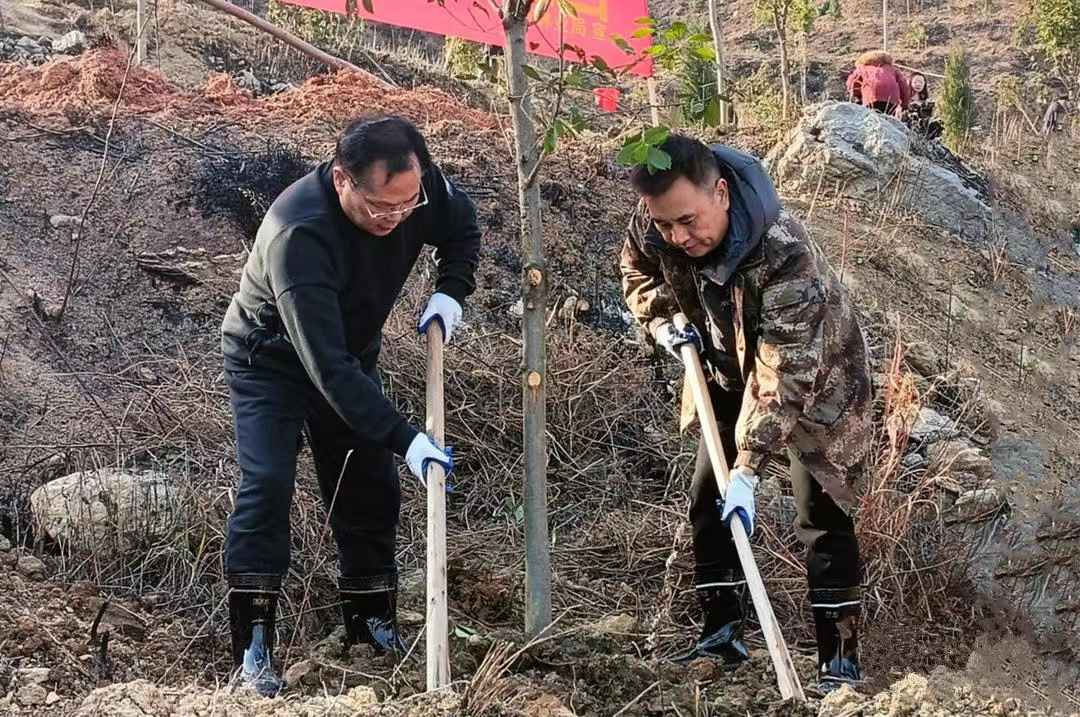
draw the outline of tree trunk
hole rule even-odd
[[[508,92],[515,136],[515,156],[518,177],[522,248],[522,294],[524,309],[522,328],[524,362],[523,369],[523,409],[524,475],[523,498],[526,551],[526,604],[525,631],[534,637],[551,623],[551,574],[547,516],[546,473],[547,461],[546,438],[546,371],[545,318],[549,283],[547,266],[543,254],[540,189],[537,168],[541,159],[527,77],[522,69],[526,61],[526,20],[532,0],[514,0],[505,5],[504,27],[507,39],[507,63]]]
[[[800,36],[801,61],[800,70],[800,99],[801,105],[805,106],[808,100],[807,96],[808,92],[807,86],[808,82],[808,33],[802,32]]]
[[[716,0],[708,0],[708,9],[716,59],[716,80],[721,119],[721,124],[727,124],[730,118],[729,113],[729,104],[726,98],[726,90],[723,30],[719,18],[719,9],[723,3]]]
[[[782,119],[786,121],[788,119],[790,99],[790,81],[786,37],[786,16],[782,14],[782,9],[774,5],[773,16],[775,28],[778,34],[778,43],[780,59],[779,73],[781,82],[782,104]]]

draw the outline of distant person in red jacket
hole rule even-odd
[[[911,89],[903,73],[893,65],[892,56],[883,51],[871,51],[862,54],[856,60],[856,68],[847,78],[847,87],[849,98],[853,101],[887,114],[899,116],[898,108],[905,111],[910,107]]]

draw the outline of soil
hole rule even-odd
[[[524,614],[520,501],[520,438],[516,186],[504,119],[460,104],[447,92],[424,87],[385,92],[346,76],[316,76],[292,91],[259,99],[198,61],[179,84],[169,68],[128,68],[125,50],[107,44],[72,61],[0,66],[0,270],[0,472],[2,532],[15,546],[0,556],[0,713],[53,715],[578,714],[737,714],[742,715],[1041,714],[1055,691],[1000,677],[1010,665],[996,649],[1003,634],[1025,634],[1030,622],[977,601],[966,571],[945,569],[957,544],[935,515],[916,525],[903,550],[926,550],[901,568],[872,551],[862,641],[867,680],[861,691],[802,706],[781,703],[759,631],[750,626],[754,659],[731,676],[706,661],[680,667],[664,663],[697,635],[684,502],[695,439],[674,434],[676,373],[645,348],[626,321],[614,266],[631,199],[611,141],[569,143],[553,156],[543,183],[546,245],[553,279],[549,347],[550,494],[556,622],[551,639],[529,647],[520,632]],[[237,476],[216,336],[251,235],[224,186],[239,183],[250,196],[272,196],[288,149],[309,163],[327,156],[335,130],[359,110],[400,111],[418,122],[441,166],[476,199],[484,232],[484,255],[467,327],[448,354],[448,434],[460,460],[450,501],[449,575],[454,695],[425,695],[422,661],[399,668],[362,651],[345,654],[335,642],[334,549],[325,531],[306,454],[302,459],[294,516],[294,563],[282,607],[280,660],[298,682],[284,698],[268,702],[229,687],[221,534]],[[1004,436],[1039,437],[1041,481],[1028,500],[1060,497],[1080,463],[1074,428],[1080,408],[1071,395],[1076,349],[1059,327],[1062,307],[1046,302],[1030,267],[1010,266],[996,280],[984,249],[944,241],[912,224],[886,225],[826,192],[821,197],[786,197],[843,272],[866,317],[880,371],[885,371],[900,318],[903,342],[935,368],[918,377],[922,400],[963,420],[974,439],[989,447]],[[168,472],[183,495],[180,530],[166,540],[71,553],[35,534],[26,503],[30,491],[50,478],[97,465],[152,466]],[[778,486],[775,500],[762,508],[760,565],[805,685],[812,686],[813,652],[801,559]],[[422,354],[412,322],[429,290],[431,266],[420,265],[386,331],[385,378],[392,399],[413,417],[423,413]],[[415,636],[422,624],[425,505],[422,491],[406,479],[400,543],[403,618]],[[743,129],[725,140],[762,154],[773,132]],[[48,667],[43,705],[21,668]],[[19,572],[18,557],[32,551],[44,560],[43,575]],[[919,499],[951,516],[945,492],[930,487]],[[1014,369],[1021,346],[1034,347],[1038,361],[1029,372]],[[501,670],[482,670],[482,662],[518,652]],[[947,308],[956,294],[969,308],[961,321]],[[1064,609],[1057,620],[1075,635],[1074,613]],[[1045,674],[1023,664],[1024,683]],[[224,176],[222,167],[264,169]],[[1076,536],[1054,545],[1066,557]],[[1039,193],[1018,189],[1018,205]],[[932,678],[927,692],[912,671]]]

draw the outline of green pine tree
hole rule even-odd
[[[953,47],[946,61],[941,103],[941,115],[945,130],[946,144],[955,151],[959,151],[966,142],[968,133],[975,123],[977,112],[973,91],[970,82],[968,61],[965,52],[958,47]]]

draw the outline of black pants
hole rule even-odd
[[[225,371],[230,390],[239,465],[241,473],[235,508],[229,520],[226,541],[226,572],[231,576],[282,576],[288,571],[290,559],[290,509],[294,491],[297,457],[305,433],[313,455],[320,492],[330,516],[330,526],[338,548],[341,576],[352,578],[372,578],[396,574],[395,545],[401,498],[400,484],[391,451],[360,438],[337,415],[310,381],[276,372],[255,370]],[[370,374],[378,383],[377,369]]]
[[[790,475],[797,513],[794,525],[796,536],[806,546],[810,596],[813,603],[831,603],[856,599],[861,577],[861,563],[853,520],[829,496],[792,453]],[[696,586],[701,588],[743,581],[742,570],[729,527],[722,522],[716,503],[719,496],[704,439],[700,444],[691,491],[690,519],[693,526]],[[726,459],[730,467],[736,458],[735,429],[742,403],[742,394],[712,388],[711,395]]]
[[[870,105],[874,110],[895,117],[897,105],[894,104],[887,101],[876,101]]]

